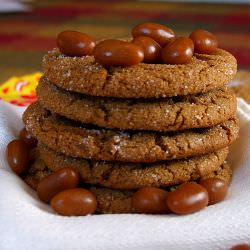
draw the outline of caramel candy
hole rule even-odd
[[[26,130],[26,128],[24,128],[20,131],[19,138],[21,140],[23,140],[30,149],[35,147],[37,144],[37,140],[33,137],[31,133]]]
[[[143,61],[144,57],[143,49],[137,45],[135,44],[119,40],[112,39],[108,39],[103,41],[96,45],[96,46],[93,52],[95,58],[97,62],[105,66],[130,66],[136,64],[137,64]]]
[[[150,37],[163,47],[175,38],[175,34],[174,31],[167,27],[166,26],[155,23],[143,23],[137,25],[132,29],[132,33],[133,37],[144,36]]]
[[[24,173],[29,167],[29,149],[25,142],[22,140],[14,140],[10,142],[7,147],[7,160],[9,165],[13,171],[14,172],[19,175],[20,174]]]
[[[158,188],[150,187],[146,187],[140,189],[132,195],[132,205],[136,210],[137,211],[141,213],[152,214],[162,214],[170,212],[166,204],[166,200],[168,193],[167,191]]]
[[[199,29],[201,30],[196,30],[191,33],[189,37],[194,43],[194,51],[195,53],[206,54],[210,54],[214,52],[218,47],[218,42],[216,36],[209,32],[205,30],[203,30]]]
[[[194,49],[194,45],[192,40],[188,38],[184,37],[180,37],[168,44],[162,49],[162,59],[164,63],[171,64],[184,64],[188,62],[189,62],[193,55]]]
[[[64,190],[69,189],[76,188],[79,182],[79,175],[73,169],[69,168],[63,168],[43,178],[39,183],[37,189],[38,197],[43,201],[47,203],[49,203],[54,196],[58,193]]]
[[[169,193],[167,197],[167,205],[171,211],[177,214],[186,214],[193,213],[202,209],[208,205],[208,193],[206,189],[202,186],[196,183],[191,182],[189,183],[185,183],[181,185],[175,190]]]
[[[219,202],[223,200],[227,194],[228,189],[228,185],[224,180],[214,177],[212,178],[208,178],[201,181],[200,184],[201,185],[207,190],[209,197],[209,205],[211,205]]]
[[[250,250],[250,244],[241,244],[237,245],[231,248],[230,250]]]
[[[155,63],[160,62],[161,58],[161,46],[155,41],[152,38],[144,36],[140,36],[135,38],[134,38],[132,42],[142,48],[144,53],[144,60],[142,60],[146,63]]]
[[[93,38],[88,35],[87,34],[75,31],[64,31],[60,33],[59,33],[57,37],[57,45],[61,52],[66,55],[71,56],[81,56],[92,55],[93,50],[95,46],[95,43]]]
[[[95,196],[89,191],[85,189],[79,188],[74,188],[76,189],[71,189],[63,191],[59,193],[55,196],[53,198],[51,201],[51,205],[54,210],[59,214],[66,216],[79,216],[84,215],[91,214],[96,210],[97,206],[97,201]]]

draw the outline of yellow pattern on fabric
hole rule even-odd
[[[38,84],[39,79],[41,78],[42,74],[41,72],[35,72],[35,73],[18,77],[12,77],[5,82],[0,86],[0,99],[18,106],[26,106],[33,102],[37,99],[35,91],[36,87]]]

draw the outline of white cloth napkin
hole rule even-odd
[[[20,117],[23,110],[0,101],[0,227],[0,250],[46,250],[50,249],[57,250],[82,250],[86,249],[117,250],[123,249],[134,250],[178,250],[201,249],[205,250],[228,249],[237,243],[250,242],[250,106],[239,98],[238,103],[238,114],[241,120],[240,139],[231,147],[230,160],[234,167],[234,177],[227,199],[222,202],[194,214],[184,216],[170,215],[98,215],[82,217],[63,217],[54,214],[49,207],[38,200],[36,195],[21,179],[11,172],[6,162],[5,153],[7,143],[17,136],[22,125]]]

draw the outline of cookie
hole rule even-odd
[[[119,213],[136,213],[131,204],[131,197],[135,191],[131,190],[118,190],[106,188],[94,187],[93,186],[89,188],[96,196],[98,204],[97,208],[96,213],[102,214]],[[39,182],[42,178],[50,173],[47,169],[46,165],[42,161],[38,161],[33,164],[30,169],[28,173],[23,177],[24,181],[34,189],[36,189]],[[227,163],[223,163],[217,170],[212,173],[204,177],[201,179],[205,179],[211,177],[216,177],[222,179],[228,183],[231,181],[232,171],[230,167]]]
[[[131,199],[134,192],[133,191],[125,190],[117,190],[105,188],[104,188],[93,187],[89,189],[95,194],[97,199],[98,205],[96,212],[97,213],[103,214],[122,213],[135,213],[135,211],[131,204]],[[204,179],[212,177],[216,177],[222,179],[228,183],[230,183],[232,175],[232,170],[228,164],[227,163],[223,163],[217,171],[215,171],[207,176],[205,176],[201,179]]]
[[[243,98],[249,105],[250,103],[250,84],[243,84],[245,85],[236,86],[232,87],[233,90],[237,96],[238,97]]]
[[[27,130],[42,143],[56,151],[74,157],[80,157],[89,159],[113,161],[140,162],[152,162],[166,160],[179,159],[195,155],[199,155],[214,151],[227,146],[233,142],[237,137],[239,128],[237,119],[233,118],[221,124],[211,128],[193,130],[168,134],[164,133],[142,132],[125,132],[101,129],[93,129],[63,118],[54,115],[42,108],[40,104],[37,102],[29,106],[25,112],[23,118]]]
[[[217,170],[225,160],[228,154],[228,148],[224,148],[214,152],[202,156],[189,158],[184,160],[168,161],[150,164],[142,163],[132,163],[110,162],[97,161],[68,157],[62,154],[59,154],[52,150],[42,145],[39,146],[40,157],[45,163],[50,170],[55,171],[65,167],[69,167],[79,172],[82,182],[94,185],[117,189],[135,189],[146,186],[163,187],[180,184],[184,182],[197,180]]]
[[[37,88],[37,94],[41,105],[50,111],[74,120],[89,124],[93,124],[100,127],[137,130],[172,131],[194,128],[207,127],[218,124],[233,116],[236,111],[236,98],[233,92],[224,88],[211,91],[205,94],[191,95],[154,100],[137,99],[139,100],[92,97],[63,90],[50,83],[46,78],[42,78]]]
[[[58,49],[54,49],[45,55],[43,59],[42,66],[46,77],[52,82],[58,86],[67,90],[73,91],[89,95],[98,96],[132,98],[170,97],[180,95],[194,94],[208,91],[223,86],[233,79],[236,73],[237,67],[236,59],[229,53],[223,50],[219,49],[213,54],[209,55],[201,54],[194,54],[189,63],[180,65],[156,64],[148,64],[142,63],[128,67],[110,67],[108,70],[96,62],[93,56],[75,57],[69,57],[62,54]]]
[[[250,103],[250,72],[248,71],[239,71],[234,79],[229,85],[238,97],[243,98],[249,105]]]
[[[26,173],[22,176],[21,176],[22,178],[31,188],[36,189],[38,184],[40,181],[42,179],[48,175],[52,173],[52,172],[44,163],[41,159],[36,159],[31,166],[27,173]]]

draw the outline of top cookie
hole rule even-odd
[[[48,79],[59,87],[69,90],[89,95],[126,98],[138,98],[167,97],[190,94],[203,93],[215,88],[220,87],[228,83],[235,76],[237,68],[236,59],[229,53],[221,49],[217,49],[216,52],[210,55],[200,54],[194,54],[189,63],[176,65],[162,64],[152,64],[140,63],[136,65],[128,67],[111,66],[108,70],[94,60],[94,56],[71,57],[61,54],[58,49],[54,49],[44,56],[42,65],[45,74]]]

